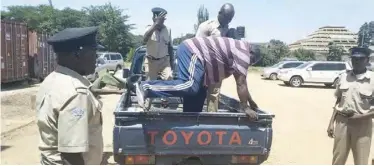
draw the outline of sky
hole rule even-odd
[[[117,6],[124,10],[124,14],[130,15],[129,23],[135,24],[135,29],[131,31],[136,34],[143,34],[147,25],[152,24],[152,16],[151,9],[154,7],[162,7],[168,11],[167,19],[164,23],[172,30],[172,37],[178,37],[184,34],[194,32],[194,25],[197,21],[197,10],[202,4],[207,8],[211,19],[216,19],[220,7],[225,3],[233,3],[236,13],[230,25],[232,27],[244,25],[246,28],[246,39],[253,42],[266,42],[272,39],[279,39],[289,44],[305,37],[323,26],[344,26],[354,32],[358,32],[361,25],[365,22],[374,21],[374,0],[52,0],[54,7],[61,9],[68,7],[76,9],[91,5],[102,5],[109,2],[113,5]],[[48,4],[48,0],[1,0],[2,8],[13,5],[31,5]]]

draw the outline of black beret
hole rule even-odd
[[[68,28],[61,31],[49,38],[47,42],[52,46],[55,52],[67,52],[76,51],[80,49],[84,46],[90,46],[97,47],[98,45],[96,41],[96,35],[98,31],[98,27],[86,27],[82,28]]]
[[[158,7],[154,7],[156,8],[152,8],[152,12],[154,15],[158,15],[162,12],[165,12],[163,13],[167,14],[167,11],[165,9]]]

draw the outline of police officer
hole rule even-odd
[[[237,35],[235,30],[233,29],[229,29],[228,25],[231,21],[235,15],[235,11],[233,5],[229,3],[225,3],[221,8],[218,14],[218,16],[216,20],[208,20],[200,24],[198,28],[196,33],[196,37],[205,37],[209,36],[222,37],[229,37],[229,36],[235,39]],[[222,84],[221,80],[220,82],[217,83],[208,87],[207,98],[207,108],[208,112],[216,112],[218,109],[218,105],[220,89]]]
[[[96,41],[97,27],[87,27],[85,28],[69,28],[62,31],[49,38],[48,42],[53,48],[56,55],[57,65],[55,71],[48,75],[42,83],[36,97],[37,123],[39,129],[40,137],[39,149],[41,153],[41,164],[49,165],[52,164],[67,164],[71,165],[76,164],[80,165],[87,164],[97,165],[101,163],[103,152],[102,121],[102,117],[101,112],[102,104],[97,100],[89,89],[91,85],[89,81],[83,76],[93,73],[95,70],[96,49],[97,45]]]
[[[153,80],[157,79],[161,72],[161,79],[166,80],[171,79],[172,75],[172,69],[171,67],[173,59],[173,50],[171,42],[171,35],[168,29],[164,24],[165,18],[167,11],[164,9],[157,7],[152,9],[153,15],[153,25],[147,26],[143,41],[146,45],[147,49],[146,56],[146,61],[148,64],[148,79]]]
[[[351,59],[353,70],[345,72],[340,76],[335,93],[337,99],[327,132],[329,137],[334,138],[333,159],[332,164],[337,165],[345,165],[350,150],[352,149],[354,160],[354,164],[359,165],[367,165],[370,151],[372,132],[372,118],[374,118],[374,109],[373,105],[374,89],[374,72],[368,71],[366,67],[371,50],[366,48],[355,47],[351,49]]]

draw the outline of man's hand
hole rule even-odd
[[[246,110],[245,113],[249,116],[249,120],[252,121],[254,121],[258,119],[258,116],[256,112],[250,109],[248,110]]]
[[[357,113],[353,114],[353,115],[349,117],[349,120],[357,120],[362,119],[366,117],[364,114],[358,114]]]
[[[161,13],[155,18],[155,22],[154,23],[157,28],[160,28],[165,25],[162,24],[164,24],[165,18],[166,13],[163,12]]]
[[[334,124],[332,123],[330,123],[327,130],[328,137],[333,138],[334,138]]]
[[[257,112],[253,110],[248,107],[246,107],[245,106],[244,111],[248,116],[250,121],[254,121],[258,119],[258,117]]]

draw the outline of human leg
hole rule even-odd
[[[202,112],[202,111],[206,97],[207,92],[206,88],[202,87],[201,87],[199,91],[196,95],[189,95],[184,97],[183,100],[183,112]]]
[[[222,81],[221,81],[217,83],[212,85],[209,85],[207,92],[207,111],[210,112],[216,112],[218,111],[219,99],[220,90],[222,83]]]
[[[354,122],[349,126],[352,134],[352,138],[351,143],[352,147],[352,151],[355,165],[367,165],[369,160],[371,143],[372,135],[372,121],[373,120],[370,119],[366,120],[360,120],[356,122]]]
[[[336,120],[334,134],[335,135],[334,139],[333,154],[333,159],[332,164],[335,165],[344,165],[346,162],[347,158],[349,154],[350,148],[350,138],[347,125],[348,123],[348,119],[339,115],[337,115]]]
[[[178,56],[178,75],[177,79],[165,81],[161,80],[154,80],[146,81],[142,82],[140,86],[138,86],[137,90],[137,95],[143,95],[139,92],[144,92],[145,97],[169,97],[173,96],[178,97],[183,97],[186,95],[192,95],[197,94],[202,84],[204,76],[204,67],[196,55],[192,55],[188,48],[182,44],[178,48],[177,52]]]

